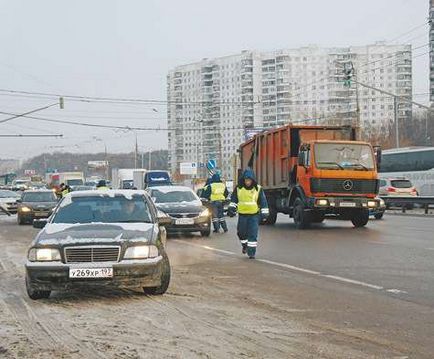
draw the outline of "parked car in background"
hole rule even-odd
[[[23,193],[18,205],[17,223],[21,225],[24,224],[32,224],[34,219],[47,218],[51,215],[54,209],[58,202],[56,194],[51,190],[30,190]]]
[[[30,184],[30,179],[15,179],[12,184],[13,190],[18,191],[23,191],[28,189]]]
[[[200,232],[201,235],[206,237],[210,236],[211,230],[211,211],[203,205],[200,199],[193,190],[188,187],[182,186],[155,186],[147,189],[147,190],[158,209],[169,216],[171,220],[170,224],[166,226],[167,232]]]
[[[158,170],[149,170],[151,171],[147,171],[144,175],[144,184],[145,188],[156,186],[167,186],[172,184],[172,183],[169,172],[168,171]]]
[[[418,192],[409,179],[401,177],[400,178],[392,178],[380,179],[379,190],[379,196],[382,197],[414,197],[418,196]],[[387,207],[394,207],[400,204],[389,201],[388,200]],[[405,207],[411,210],[414,206],[412,204],[409,204]]]
[[[52,290],[66,290],[72,288],[93,287],[141,287],[146,294],[164,294],[170,283],[170,263],[164,247],[166,239],[166,232],[163,226],[168,220],[167,216],[158,217],[158,212],[148,195],[143,191],[122,191],[108,190],[103,191],[72,192],[62,199],[52,216],[47,220],[35,220],[34,227],[43,228],[36,237],[29,248],[26,266],[26,286],[28,295],[32,299],[48,298]]]
[[[21,198],[21,196],[16,192],[9,190],[0,190],[0,206],[8,213],[13,214],[17,213],[18,203],[17,203]]]

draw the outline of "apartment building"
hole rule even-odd
[[[246,132],[291,123],[323,124],[328,123],[359,123],[366,136],[380,132],[387,135],[394,123],[394,101],[392,97],[353,82],[345,84],[345,70],[352,66],[358,82],[403,96],[411,98],[412,91],[411,70],[411,47],[407,45],[387,45],[383,43],[365,46],[340,48],[324,48],[313,46],[267,52],[244,51],[240,54],[212,59],[204,59],[197,63],[177,67],[169,73],[167,78],[170,167],[174,173],[179,167],[179,163],[185,161],[203,162],[210,158],[215,158],[225,177],[232,178],[232,158],[240,143],[244,141]],[[404,120],[411,116],[411,108],[408,102],[400,100],[397,105],[399,119]]]
[[[430,30],[429,34],[430,54],[430,101],[432,105],[434,102],[434,0],[429,0],[429,20]]]

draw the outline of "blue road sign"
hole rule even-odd
[[[216,168],[217,166],[216,160],[214,159],[210,159],[209,161],[208,159],[206,166],[208,170],[212,170]]]

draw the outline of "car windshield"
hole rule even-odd
[[[94,222],[111,223],[152,223],[152,219],[148,205],[144,197],[138,195],[128,198],[122,195],[115,196],[80,196],[68,198],[62,201],[58,211],[53,219],[53,223],[90,223]]]
[[[322,169],[336,169],[341,170],[345,169],[360,170],[373,170],[375,166],[372,151],[370,146],[366,144],[329,143],[317,143],[315,146],[315,159],[317,168]]]
[[[0,191],[0,198],[21,198],[19,197],[21,196],[16,193],[12,191]]]
[[[22,201],[25,202],[55,202],[57,201],[57,197],[54,193],[50,191],[51,192],[32,192],[24,193],[22,196]]]
[[[412,187],[412,183],[408,180],[391,180],[391,186],[397,188],[410,188]]]
[[[84,185],[83,184],[83,180],[81,179],[69,179],[71,180],[67,180],[67,184],[70,186]]]
[[[171,203],[188,202],[192,202],[198,200],[198,198],[194,192],[190,190],[174,190],[168,191],[152,190],[152,196],[155,203]]]

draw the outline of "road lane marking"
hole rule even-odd
[[[382,286],[377,285],[365,282],[343,277],[334,275],[326,274],[308,269],[287,264],[264,259],[257,258],[256,261],[292,270],[293,271],[307,274],[323,278],[331,279],[340,282],[351,284],[368,288],[381,291],[385,291],[389,293],[398,294],[407,294],[407,292],[403,290],[395,289],[387,289]],[[202,245],[195,243],[188,242],[181,240],[171,240],[173,241],[184,244],[197,247],[208,250],[232,256],[239,257],[237,253],[212,247],[206,245]]]

